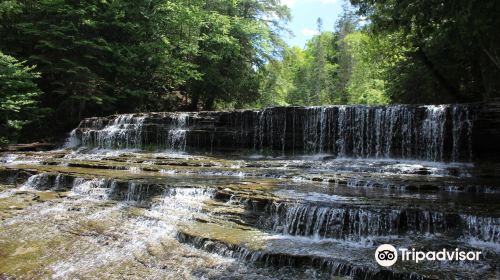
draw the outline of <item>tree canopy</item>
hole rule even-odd
[[[0,0],[1,98],[1,121],[3,142],[59,135],[72,129],[83,117],[143,111],[200,110],[293,105],[435,103],[481,101],[500,96],[500,37],[496,34],[499,27],[500,2],[467,0],[451,1],[421,0],[352,0],[346,3],[333,31],[326,31],[321,18],[315,19],[318,33],[309,40],[304,48],[286,46],[282,38],[287,33],[286,24],[291,18],[289,9],[278,0],[91,0],[84,1],[62,0]]]
[[[299,50],[293,50],[294,56],[306,57],[301,60],[294,60],[297,65],[293,67],[283,67],[289,64],[289,53],[285,53],[284,58],[278,62],[284,65],[269,64],[266,73],[270,73],[270,80],[288,81],[287,92],[282,87],[279,94],[275,94],[267,81],[262,82],[260,105],[289,104],[314,105],[337,104],[444,103],[483,101],[500,96],[500,41],[497,32],[499,27],[500,1],[477,1],[471,0],[449,1],[421,0],[350,0],[352,6],[345,5],[344,11],[337,22],[335,32],[322,32],[310,40],[300,56],[296,54]],[[310,96],[320,88],[322,98],[311,101]],[[292,73],[282,73],[273,69],[291,69]],[[265,95],[274,95],[278,98],[270,98]],[[319,45],[318,41],[326,42]]]
[[[161,0],[145,1],[141,0],[81,1],[57,0],[25,1],[4,1],[0,2],[0,50],[11,56],[27,61],[27,65],[35,65],[41,76],[37,83],[43,93],[40,97],[40,106],[53,109],[45,118],[55,130],[45,132],[51,133],[67,131],[84,117],[119,112],[188,109],[192,110],[213,109],[216,103],[225,102],[240,106],[257,98],[258,76],[256,69],[268,61],[283,45],[280,34],[285,31],[283,25],[289,18],[289,11],[276,0],[225,0],[221,1],[199,0]]]
[[[33,68],[25,65],[25,62],[21,62],[10,56],[4,54],[0,51],[0,145],[5,145],[11,140],[15,140],[18,136],[18,132],[24,125],[37,118],[36,113],[42,113],[37,109],[37,97],[41,94],[35,82],[39,75]]]
[[[399,92],[395,101],[411,99],[410,95],[422,97],[419,101],[430,102],[458,102],[480,100],[499,95],[500,85],[499,77],[500,73],[499,55],[500,37],[497,33],[500,26],[500,1],[482,1],[468,0],[448,1],[426,0],[350,0],[358,9],[358,13],[369,18],[371,22],[370,27],[372,33],[382,36],[389,36],[393,34],[401,34],[398,44],[408,49],[405,61],[396,67],[399,78],[398,83],[395,87]]]

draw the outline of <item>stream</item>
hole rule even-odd
[[[500,279],[500,163],[481,159],[475,153],[474,136],[478,105],[470,105],[289,107],[227,112],[166,113],[127,114],[85,119],[70,134],[64,147],[53,151],[33,152],[6,152],[0,155],[0,279],[416,279]],[[398,262],[390,267],[379,266],[374,257],[375,249],[382,244],[428,251],[451,250],[482,251],[479,261],[448,261]]]

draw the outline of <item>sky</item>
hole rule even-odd
[[[317,34],[317,18],[321,17],[323,21],[323,31],[332,31],[336,21],[342,12],[343,0],[281,0],[281,2],[290,8],[292,16],[292,20],[288,25],[288,27],[293,33],[295,37],[285,38],[289,45],[294,46],[304,47],[306,41],[316,34]]]

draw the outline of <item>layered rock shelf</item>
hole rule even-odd
[[[417,106],[407,105],[385,106],[280,107],[258,110],[248,110],[228,112],[164,113],[134,114],[85,119],[72,133],[73,137],[69,144],[101,148],[113,148],[168,149],[186,151],[230,151],[244,150],[262,153],[285,155],[318,154],[330,154],[335,157],[422,159],[436,161],[468,161],[482,157],[486,157],[484,144],[500,139],[498,134],[490,131],[499,131],[498,124],[487,120],[491,110],[496,111],[494,103],[486,105],[477,104],[461,105],[439,105]]]
[[[48,151],[11,150],[0,154],[0,279],[323,279],[421,280],[426,279],[497,279],[500,274],[500,164],[495,156],[499,149],[491,146],[498,137],[495,104],[463,105],[413,106],[349,106],[272,108],[256,111],[130,114],[86,119],[72,132],[64,148]],[[373,257],[377,246],[388,243],[397,247],[428,251],[450,250],[481,251],[482,257],[476,261],[426,261],[418,263],[399,260],[391,267],[380,267]]]

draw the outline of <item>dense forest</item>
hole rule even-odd
[[[309,41],[304,49],[287,46],[282,38],[288,33],[287,23],[291,18],[289,10],[277,0],[58,0],[0,0],[0,144],[57,137],[76,125],[84,117],[128,112],[177,110],[188,111],[292,105],[427,103],[446,103],[483,101],[500,95],[500,19],[500,2],[470,0],[444,1],[350,0],[332,32],[324,31],[322,19],[317,19],[318,34]]]

